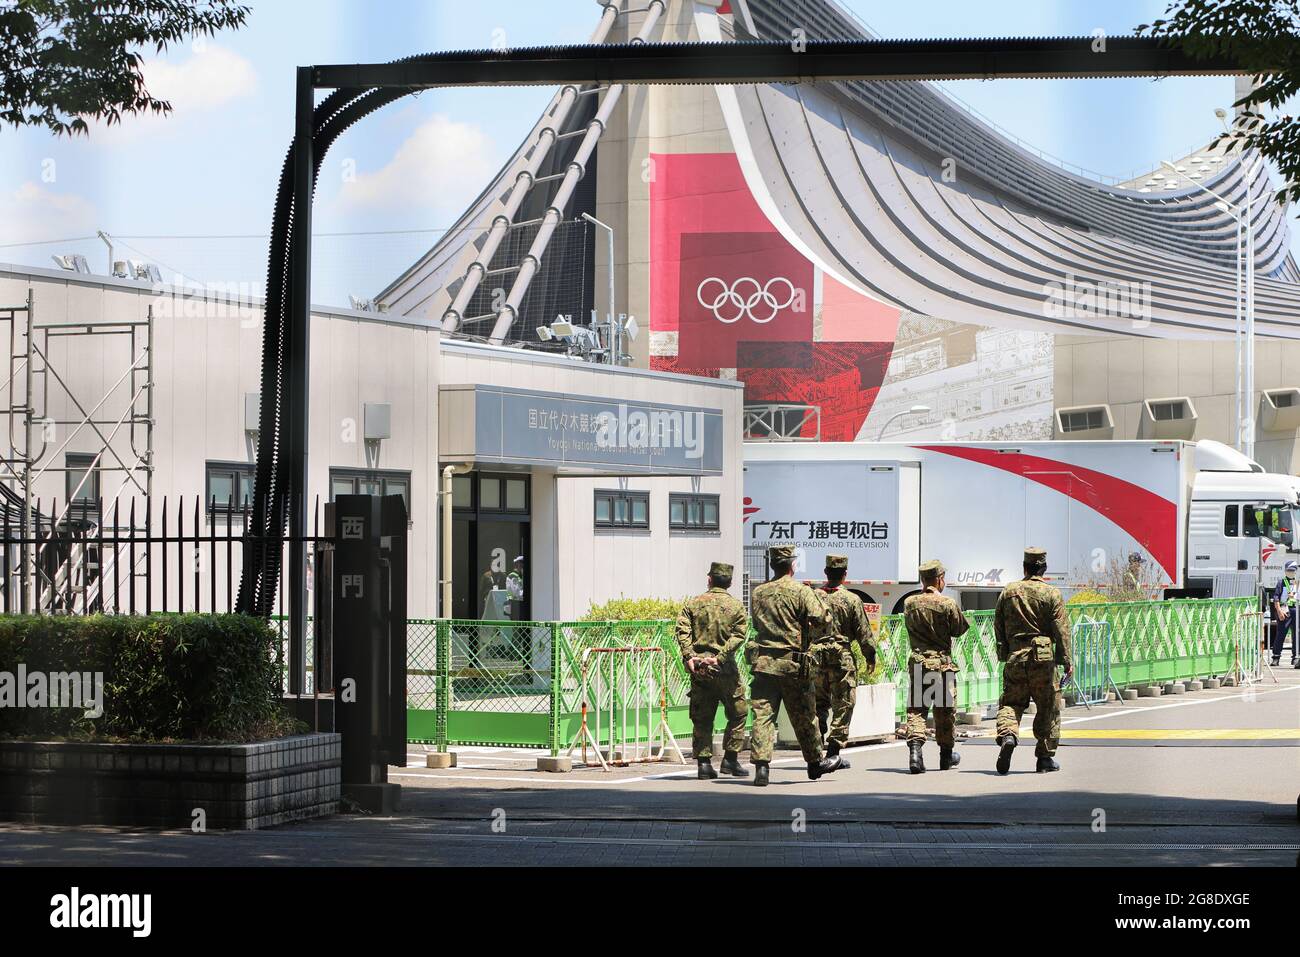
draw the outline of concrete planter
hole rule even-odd
[[[893,738],[895,731],[895,703],[897,688],[896,683],[879,683],[868,685],[859,685],[856,690],[856,702],[850,724],[850,744]],[[788,716],[788,710],[783,706],[778,719],[778,747],[797,748],[798,743]]]
[[[0,820],[34,824],[65,824],[125,826],[190,827],[202,816],[206,829],[252,829],[336,813],[340,799],[341,736],[333,733],[315,733],[250,744],[198,745],[0,741]]]

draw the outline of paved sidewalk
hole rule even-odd
[[[997,753],[986,737],[967,740],[959,770],[910,775],[902,742],[850,749],[852,768],[809,782],[796,753],[774,762],[772,786],[760,791],[745,780],[698,781],[693,769],[660,764],[552,775],[533,770],[537,753],[502,749],[462,749],[460,767],[441,772],[414,766],[390,772],[404,787],[402,812],[391,817],[342,816],[252,833],[169,832],[0,826],[0,864],[343,865],[646,865],[987,865],[1010,866],[1255,865],[1296,866],[1300,843],[1296,809],[1300,771],[1300,672],[1278,671],[1279,683],[1069,710],[1063,725],[1060,773],[1035,774],[1031,746],[1018,750],[1010,776],[998,776],[992,767]],[[930,742],[925,757],[937,766],[937,748]]]

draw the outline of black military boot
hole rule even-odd
[[[748,777],[749,771],[739,763],[737,752],[728,751],[724,753],[724,757],[720,767],[721,773],[741,777]]]
[[[697,759],[698,770],[697,775],[699,779],[716,779],[718,775],[717,771],[713,768],[710,757]]]
[[[766,787],[769,783],[769,763],[765,761],[760,761],[754,760],[755,776],[754,785],[758,787]]]
[[[996,764],[997,773],[1001,775],[1005,775],[1009,773],[1012,754],[1018,743],[1015,735],[1010,735],[1005,738],[1001,744],[1001,749]]]
[[[851,765],[846,757],[841,754],[841,745],[837,742],[831,742],[827,744],[826,753],[826,757],[839,757],[840,762],[839,769],[849,769]]]
[[[909,769],[910,773],[915,774],[924,773],[926,770],[923,757],[923,742],[917,741],[908,741],[909,757]]]
[[[941,771],[950,769],[959,765],[961,759],[959,753],[955,751],[954,746],[940,746],[940,759],[939,768]]]
[[[809,762],[807,766],[808,775],[811,780],[816,780],[825,774],[834,772],[842,767],[842,759],[837,756],[833,757],[824,757],[819,761],[813,762]]]
[[[1059,770],[1061,766],[1051,757],[1046,755],[1037,757],[1036,772],[1053,772]]]

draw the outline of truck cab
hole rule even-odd
[[[1219,443],[1202,440],[1195,447],[1196,464],[1188,518],[1186,587],[1165,597],[1211,597],[1252,593],[1258,584],[1271,588],[1282,575],[1285,563],[1299,554],[1296,531],[1300,513],[1300,478],[1264,472],[1259,465],[1238,452]]]

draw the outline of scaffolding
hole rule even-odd
[[[117,528],[119,509],[114,507],[124,492],[150,499],[152,491],[154,420],[154,317],[151,305],[145,319],[47,323],[36,321],[34,295],[30,288],[24,305],[0,306],[0,335],[8,331],[8,374],[0,404],[7,419],[8,451],[0,463],[0,518],[5,528],[2,584],[6,606],[27,613],[89,613],[99,606],[99,583],[106,574],[119,575],[120,569],[101,567],[102,551],[94,547],[94,541],[135,529]],[[97,336],[102,345],[91,353],[103,366],[103,380],[112,384],[88,395],[72,374],[74,340]],[[65,501],[51,494],[46,508],[36,490],[45,475],[64,475]],[[121,476],[115,488],[106,496],[100,483],[103,476]],[[125,364],[118,366],[111,339],[125,344]],[[138,570],[131,566],[125,573],[133,579]],[[73,464],[68,454],[82,456]]]

